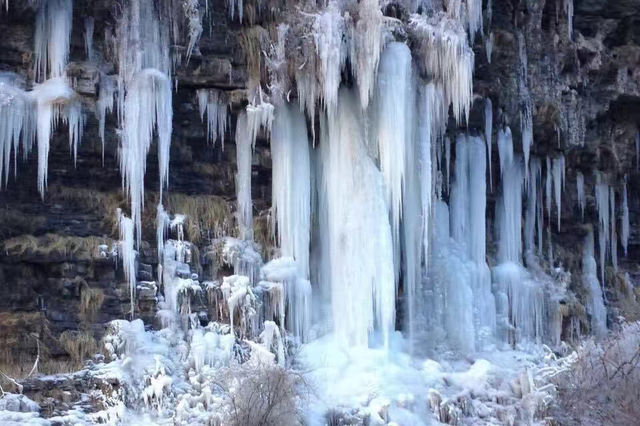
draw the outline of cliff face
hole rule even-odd
[[[575,339],[576,319],[581,333],[589,332],[581,274],[582,245],[589,222],[597,228],[598,214],[594,191],[597,175],[614,189],[618,216],[622,215],[623,184],[626,180],[631,231],[627,255],[618,245],[618,270],[608,266],[605,291],[610,326],[621,316],[636,320],[640,310],[631,297],[640,278],[640,237],[638,233],[640,180],[636,139],[640,125],[640,0],[489,0],[484,2],[484,35],[475,37],[474,98],[468,123],[459,127],[452,118],[447,129],[452,138],[458,130],[484,135],[486,97],[493,101],[492,190],[488,193],[487,220],[491,226],[500,172],[496,132],[504,124],[512,127],[516,152],[522,152],[522,131],[530,111],[533,134],[531,157],[544,161],[564,156],[566,179],[562,190],[561,227],[550,226],[554,257],[545,267],[562,266],[571,273],[570,288],[577,296],[565,318],[563,339]],[[112,37],[119,11],[119,3],[107,0],[80,0],[74,1],[70,59],[66,69],[82,99],[86,123],[75,167],[63,125],[53,134],[49,158],[48,189],[43,200],[37,190],[37,152],[33,151],[13,169],[7,186],[0,193],[0,369],[20,378],[30,371],[40,343],[40,371],[46,373],[75,371],[95,351],[109,321],[129,316],[129,291],[122,270],[110,248],[117,238],[116,208],[129,209],[128,200],[123,193],[118,155],[120,141],[116,112],[107,115],[103,163],[96,108],[101,80],[117,72]],[[277,43],[276,23],[290,20],[297,1],[246,2],[244,23],[229,18],[227,1],[209,0],[201,37],[188,63],[185,57],[173,74],[173,123],[168,194],[164,200],[166,210],[189,215],[188,238],[198,246],[197,266],[206,280],[218,278],[207,265],[206,248],[221,230],[235,234],[236,121],[259,77],[266,88],[270,87],[264,52]],[[9,8],[0,12],[0,70],[19,74],[30,85],[34,79],[34,37],[35,7],[28,2],[9,1]],[[267,138],[260,134],[252,161],[252,188],[256,236],[266,255],[273,246],[268,215],[271,204],[271,154]],[[158,161],[154,144],[147,159],[145,203],[138,281],[152,281],[156,275],[155,208],[158,198]],[[226,95],[230,104],[229,125],[222,144],[208,142],[206,124],[200,119],[196,90],[215,89]],[[135,304],[137,313],[151,326],[155,321],[155,294],[141,294]],[[404,22],[409,16],[404,2],[386,2],[383,13]],[[93,59],[88,62],[84,38],[85,18],[93,17]],[[576,183],[578,171],[584,176],[586,203],[584,221],[581,216]],[[185,31],[171,50],[184,53],[188,40]],[[308,121],[308,128],[320,128],[317,116]],[[486,53],[488,39],[494,40],[489,60]],[[495,244],[489,241],[489,258],[494,259]],[[286,96],[296,99],[296,89]],[[256,75],[256,60],[262,63]]]

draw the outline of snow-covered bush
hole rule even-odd
[[[222,368],[218,374],[217,384],[224,392],[230,418],[231,426],[279,426],[296,425],[302,423],[299,399],[304,396],[305,383],[302,376],[290,370],[274,365],[256,364],[249,362],[233,368]]]
[[[637,425],[640,417],[640,350],[640,323],[624,324],[619,331],[602,341],[589,340],[578,349],[570,369],[556,376],[554,380],[558,392],[557,405],[552,414],[558,420],[558,424],[600,425],[604,424],[627,425]]]

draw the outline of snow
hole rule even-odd
[[[72,28],[72,0],[43,0],[39,2],[35,25],[34,70],[37,81],[45,81],[48,77],[53,78],[62,77],[69,57],[69,44]]]

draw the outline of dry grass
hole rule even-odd
[[[164,201],[165,205],[165,209],[173,214],[184,214],[187,218],[185,225],[185,230],[189,240],[197,245],[204,240],[211,238],[217,238],[224,235],[234,235],[236,227],[234,213],[233,204],[221,197],[210,195],[201,195],[193,196],[176,193],[174,194],[167,194]]]
[[[72,361],[77,367],[78,370],[82,365],[83,361],[98,352],[98,346],[96,341],[91,332],[86,330],[78,331],[67,330],[60,335],[59,340],[60,344],[70,356]]]
[[[80,317],[86,322],[90,322],[94,321],[104,301],[104,293],[102,289],[98,288],[92,288],[88,286],[83,286],[81,290],[80,301]]]
[[[97,257],[98,246],[102,244],[111,244],[110,240],[106,238],[68,236],[56,234],[47,234],[37,237],[30,235],[22,235],[5,240],[0,246],[0,250],[10,256],[23,256],[27,255],[36,259],[40,258],[44,261],[51,257],[56,255],[65,258],[72,258],[76,260],[91,260]]]

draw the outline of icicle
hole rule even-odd
[[[574,0],[563,0],[565,13],[567,14],[568,37],[570,41],[572,39],[573,29],[574,6]]]
[[[129,284],[130,296],[130,303],[131,309],[130,314],[132,321],[134,317],[134,310],[136,283],[136,252],[134,249],[134,223],[132,219],[127,217],[122,213],[121,209],[117,209],[117,217],[119,225],[120,245],[119,255],[123,263],[123,269],[125,277]]]
[[[253,240],[253,221],[251,189],[252,142],[249,127],[247,123],[247,116],[245,112],[241,112],[238,116],[236,131],[236,144],[237,166],[236,182],[237,208],[238,215],[237,219],[240,232],[240,238],[247,240]]]
[[[625,258],[628,254],[628,245],[630,233],[630,225],[629,210],[627,194],[627,185],[626,180],[623,187],[623,196],[621,226],[621,242],[624,252]]]
[[[129,0],[123,9],[122,14],[119,18],[116,33],[118,61],[118,111],[120,124],[124,127],[125,115],[125,97],[129,89],[129,86],[141,70],[151,68],[158,70],[170,78],[172,64],[169,52],[169,37],[170,25],[164,21],[160,12],[157,8],[154,0]]]
[[[271,131],[272,124],[274,117],[274,108],[272,104],[266,102],[262,102],[256,105],[252,104],[247,105],[246,109],[248,132],[252,149],[255,148],[255,144],[259,130],[263,128],[268,136]]]
[[[501,176],[503,175],[506,169],[513,161],[514,154],[513,147],[512,135],[511,130],[508,126],[504,128],[499,130],[497,136],[497,140],[499,155],[500,168]]]
[[[488,96],[485,100],[485,107],[484,111],[485,127],[484,125],[486,147],[487,151],[488,167],[488,172],[490,185],[490,189],[492,192],[492,164],[491,160],[492,154],[492,135],[493,113],[493,109],[491,100]]]
[[[598,337],[603,337],[606,333],[606,308],[604,304],[602,289],[597,277],[597,269],[596,262],[594,258],[594,251],[593,230],[589,229],[584,245],[582,264],[582,279],[583,285],[589,292],[588,299],[586,304],[587,310],[591,318],[591,330],[594,335]]]
[[[290,330],[303,341],[307,334],[308,320],[310,316],[310,284],[308,293],[306,289],[309,277],[309,258],[311,207],[309,140],[304,116],[298,109],[287,104],[276,109],[271,140],[273,177],[272,182],[272,207],[276,221],[277,239],[282,256],[291,256],[295,261],[297,272],[292,282],[287,283],[288,317],[294,327]]]
[[[203,31],[202,22],[202,18],[200,15],[199,4],[199,0],[185,0],[182,4],[185,17],[187,21],[189,40],[186,55],[188,64],[194,49]]]
[[[87,56],[87,60],[91,61],[93,57],[93,46],[94,24],[94,18],[89,16],[85,18],[84,23],[84,36],[85,52]]]
[[[610,231],[611,259],[614,273],[617,272],[617,244],[618,244],[616,227],[615,198],[615,190],[611,185],[609,188],[609,197],[610,211],[609,215],[610,221]]]
[[[232,20],[234,19],[236,14],[236,9],[237,11],[238,19],[240,23],[242,23],[243,17],[243,0],[227,0],[230,16]]]
[[[636,133],[635,138],[636,158],[636,169],[640,171],[640,131],[639,129]]]
[[[521,222],[522,214],[522,169],[519,161],[512,161],[505,169],[502,181],[502,194],[497,209],[497,214],[496,221],[498,225],[499,235],[498,257],[501,262],[507,262],[520,263],[522,258],[522,245],[521,236],[522,226]]]
[[[550,223],[551,221],[551,209],[552,187],[553,182],[552,179],[552,166],[551,160],[547,155],[546,160],[546,164],[545,171],[546,169],[545,190],[545,204],[547,215]]]
[[[558,231],[560,231],[561,213],[561,198],[564,187],[565,179],[565,175],[564,158],[565,157],[561,156],[553,159],[553,164],[552,169],[554,189],[554,195],[557,212],[557,225]]]
[[[322,89],[323,102],[326,112],[332,118],[337,104],[338,90],[341,80],[341,73],[345,66],[347,55],[347,47],[344,36],[346,29],[344,19],[336,2],[331,0],[323,13],[317,15],[314,24],[313,31],[317,54],[320,61],[320,67],[319,78]]]
[[[35,35],[35,74],[38,81],[46,80],[48,73],[52,78],[62,76],[69,57],[69,43],[72,27],[72,0],[41,0],[36,14]]]
[[[579,170],[576,175],[577,195],[577,199],[581,213],[581,218],[584,223],[584,214],[586,203],[585,191],[584,182],[584,176]]]
[[[409,28],[412,33],[412,37],[420,50],[422,60],[420,64],[427,73],[433,76],[436,82],[442,85],[448,102],[453,104],[453,112],[458,124],[467,120],[473,95],[473,81],[474,55],[468,44],[468,37],[460,23],[440,13],[430,17],[416,14],[410,15]]]
[[[449,191],[450,183],[450,175],[451,153],[451,142],[449,136],[445,137],[445,169],[446,183],[445,187],[447,188],[447,191]]]
[[[321,140],[320,145],[322,170],[319,190],[321,217],[326,215],[327,221],[320,233],[321,245],[328,248],[329,259],[323,265],[322,274],[328,278],[325,282],[330,286],[333,324],[338,343],[344,346],[367,346],[369,342],[369,332],[375,328],[379,332],[386,348],[395,324],[395,299],[393,253],[391,230],[388,217],[389,207],[385,202],[384,183],[381,174],[367,153],[361,109],[356,96],[342,88],[339,95],[336,120],[321,119]]]
[[[38,154],[38,189],[43,199],[45,190],[47,185],[48,161],[50,138],[61,107],[68,102],[76,95],[68,85],[64,77],[57,77],[35,86],[32,93],[36,100],[37,106],[37,132]]]
[[[158,204],[157,208],[156,221],[156,229],[157,247],[158,263],[162,264],[164,257],[164,246],[165,236],[168,230],[169,226],[169,216],[165,210],[162,204]]]
[[[99,126],[99,135],[101,142],[102,164],[104,167],[105,130],[106,118],[107,112],[111,113],[113,111],[115,87],[113,80],[109,77],[102,74],[100,82],[98,99],[96,103],[96,109]]]
[[[383,15],[380,9],[378,0],[362,0],[358,3],[357,22],[350,22],[349,33],[349,39],[350,45],[349,54],[354,76],[358,84],[361,105],[363,110],[366,110],[375,87],[375,78],[382,48],[382,27]]]
[[[519,68],[517,77],[518,81],[518,87],[520,107],[520,127],[522,139],[522,144],[524,156],[525,178],[528,176],[528,166],[530,151],[533,141],[533,110],[534,106],[531,97],[528,86],[528,62],[525,39],[522,33],[518,32],[517,36],[518,42],[518,54],[519,52],[518,65]]]
[[[11,152],[13,150],[14,175],[17,175],[17,156],[21,144],[25,159],[32,147],[35,134],[35,122],[36,118],[34,101],[30,94],[14,86],[11,76],[0,74],[0,189],[8,184]]]
[[[377,90],[376,104],[378,108],[377,115],[377,132],[376,136],[379,153],[380,167],[385,183],[387,203],[390,207],[390,213],[396,272],[399,273],[400,253],[400,223],[402,215],[402,196],[406,170],[405,155],[406,146],[412,137],[411,130],[413,119],[412,111],[416,107],[410,103],[411,95],[415,90],[412,85],[411,64],[411,53],[406,44],[395,42],[389,44],[384,50],[380,61]]]
[[[610,193],[608,184],[602,182],[602,175],[597,171],[597,182],[595,188],[595,192],[596,204],[599,218],[598,223],[599,254],[600,260],[601,278],[601,282],[604,287],[605,281],[605,261],[607,252],[609,248],[610,234],[610,210],[609,197]]]
[[[155,69],[146,69],[137,74],[129,86],[125,102],[125,118],[122,136],[122,150],[120,158],[120,165],[122,176],[122,184],[131,200],[131,215],[136,227],[137,241],[139,245],[141,238],[141,216],[144,205],[144,176],[146,169],[146,158],[149,151],[154,130],[158,136],[158,155],[160,182],[160,203],[162,200],[163,188],[168,182],[169,157],[172,128],[172,98],[170,82],[166,75]]]
[[[491,61],[494,44],[494,34],[492,31],[487,38],[486,36],[485,44],[485,48],[486,58],[488,63],[491,64]]]
[[[82,112],[81,103],[79,102],[71,102],[66,106],[64,113],[65,119],[67,122],[69,133],[69,140],[70,150],[72,153],[74,161],[74,167],[77,165],[77,150],[83,134],[85,122],[85,118]]]
[[[221,91],[214,89],[199,89],[197,92],[197,97],[200,116],[203,122],[207,115],[207,140],[215,143],[219,136],[224,150],[224,139],[228,118],[229,104],[225,94]]]
[[[538,219],[538,191],[541,180],[542,169],[540,160],[537,158],[532,158],[529,169],[529,176],[527,179],[527,198],[525,220],[525,248],[530,253],[535,253],[535,234],[536,222]],[[537,223],[538,226],[541,230],[541,223]]]

